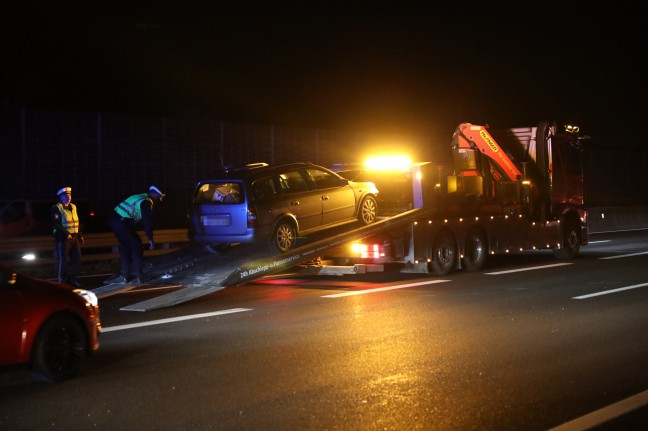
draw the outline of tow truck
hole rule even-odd
[[[402,263],[407,271],[431,273],[441,275],[457,269],[476,271],[483,268],[489,255],[529,250],[552,249],[557,259],[573,259],[588,242],[587,213],[584,203],[582,164],[582,141],[589,137],[580,135],[579,127],[542,121],[538,126],[503,130],[491,133],[487,126],[462,123],[454,131],[451,146],[453,163],[449,173],[446,166],[429,163],[415,163],[405,175],[412,185],[412,203],[414,207],[427,208],[426,214],[411,223],[332,251],[324,262],[355,262],[353,265]],[[391,184],[402,182],[404,175],[396,172],[379,174],[366,170],[363,175]],[[336,272],[328,264],[322,264],[322,270],[329,274]],[[376,180],[377,186],[385,199],[380,182]],[[345,273],[343,264],[333,265]],[[350,170],[354,176],[360,176],[357,171]]]
[[[579,127],[553,122],[541,122],[538,126],[508,129],[491,133],[488,126],[463,123],[456,128],[451,141],[452,165],[425,162],[413,163],[388,175],[374,167],[359,169],[336,169],[344,176],[376,182],[383,214],[380,220],[370,225],[350,229],[317,241],[309,242],[286,253],[272,255],[258,247],[233,247],[221,256],[194,250],[165,255],[164,260],[155,263],[149,274],[149,284],[182,287],[169,293],[121,309],[129,311],[145,311],[172,306],[228,287],[238,285],[300,265],[310,273],[345,274],[382,270],[386,264],[397,264],[403,271],[443,275],[455,270],[477,271],[483,268],[489,255],[539,249],[552,249],[557,259],[573,259],[588,242],[587,213],[584,204],[582,165],[582,141],[588,137],[580,135]],[[99,298],[133,286],[122,286],[117,289],[99,288]],[[388,162],[394,168],[394,158]]]

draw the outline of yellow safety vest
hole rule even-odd
[[[151,202],[151,207],[153,207],[153,200],[146,194],[141,194],[133,195],[128,198],[122,202],[114,208],[115,212],[122,217],[134,219],[136,222],[140,221],[142,217],[140,205],[142,201],[147,200]]]
[[[61,225],[70,233],[75,234],[79,232],[79,220],[76,209],[76,205],[69,203],[71,210],[66,209],[63,204],[59,202],[55,205],[61,215]]]

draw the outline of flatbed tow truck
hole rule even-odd
[[[278,256],[249,246],[233,246],[220,255],[210,254],[201,249],[189,249],[159,257],[149,272],[147,285],[181,287],[172,292],[122,308],[126,311],[145,311],[172,306],[233,286],[287,270],[298,265],[305,265],[311,273],[343,275],[382,269],[385,264],[398,264],[403,271],[442,275],[457,269],[475,271],[483,268],[488,255],[538,249],[552,249],[557,259],[571,259],[577,256],[581,246],[588,243],[587,213],[584,207],[581,136],[577,127],[544,122],[534,127],[507,129],[493,137],[487,127],[463,123],[456,128],[452,141],[453,166],[449,167],[428,162],[411,164],[406,171],[396,172],[397,179],[366,169],[343,171],[341,175],[366,176],[363,180],[375,181],[384,203],[389,201],[389,193],[383,194],[380,179],[389,189],[389,184],[406,184],[404,198],[402,188],[398,193],[398,211],[370,225],[350,229],[318,241],[308,243]],[[134,286],[109,285],[94,290],[100,298],[128,289]]]
[[[573,259],[588,242],[587,212],[584,203],[584,189],[582,169],[582,141],[589,137],[579,135],[579,127],[542,121],[538,126],[508,129],[491,133],[486,126],[461,123],[454,132],[451,146],[453,158],[451,169],[429,163],[415,164],[407,175],[413,186],[413,206],[429,209],[408,226],[400,224],[401,230],[388,230],[329,253],[331,262],[400,263],[410,272],[426,272],[442,275],[457,269],[474,271],[482,269],[489,255],[550,248],[557,259]],[[386,184],[399,182],[383,173],[380,177]],[[362,175],[354,172],[354,179],[367,180]],[[382,195],[383,187],[375,182]]]

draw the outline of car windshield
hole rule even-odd
[[[241,192],[241,184],[234,182],[214,182],[202,184],[198,189],[194,198],[194,203],[221,203],[225,204],[230,203],[242,203],[244,200],[244,196]]]

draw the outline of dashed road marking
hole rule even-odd
[[[648,283],[643,283],[619,288],[603,291],[598,292],[574,297],[571,299],[587,299],[593,297],[605,295],[619,292],[648,286]]]
[[[619,255],[604,257],[599,258],[599,259],[604,260],[616,259],[621,258],[638,256],[648,254],[648,251],[644,252],[634,253],[631,254]]]
[[[571,431],[591,429],[610,420],[621,416],[639,408],[648,405],[648,390],[610,405],[558,426],[550,429],[549,431]]]
[[[355,291],[341,293],[321,296],[324,298],[334,298],[365,294],[373,293],[383,291],[393,290],[424,285],[427,285],[451,281],[449,280],[433,280],[421,282],[396,285],[377,288]]]
[[[222,315],[243,312],[253,310],[248,308],[237,308],[233,309],[223,310],[220,311],[205,313],[183,316],[172,318],[162,319],[131,324],[114,326],[105,328],[102,329],[101,333],[111,332],[137,328],[156,325],[178,322]]]
[[[485,273],[485,275],[498,275],[519,272],[537,270],[568,265],[572,265],[574,263],[558,263],[556,264],[546,265],[520,268],[511,270],[492,272]]]

